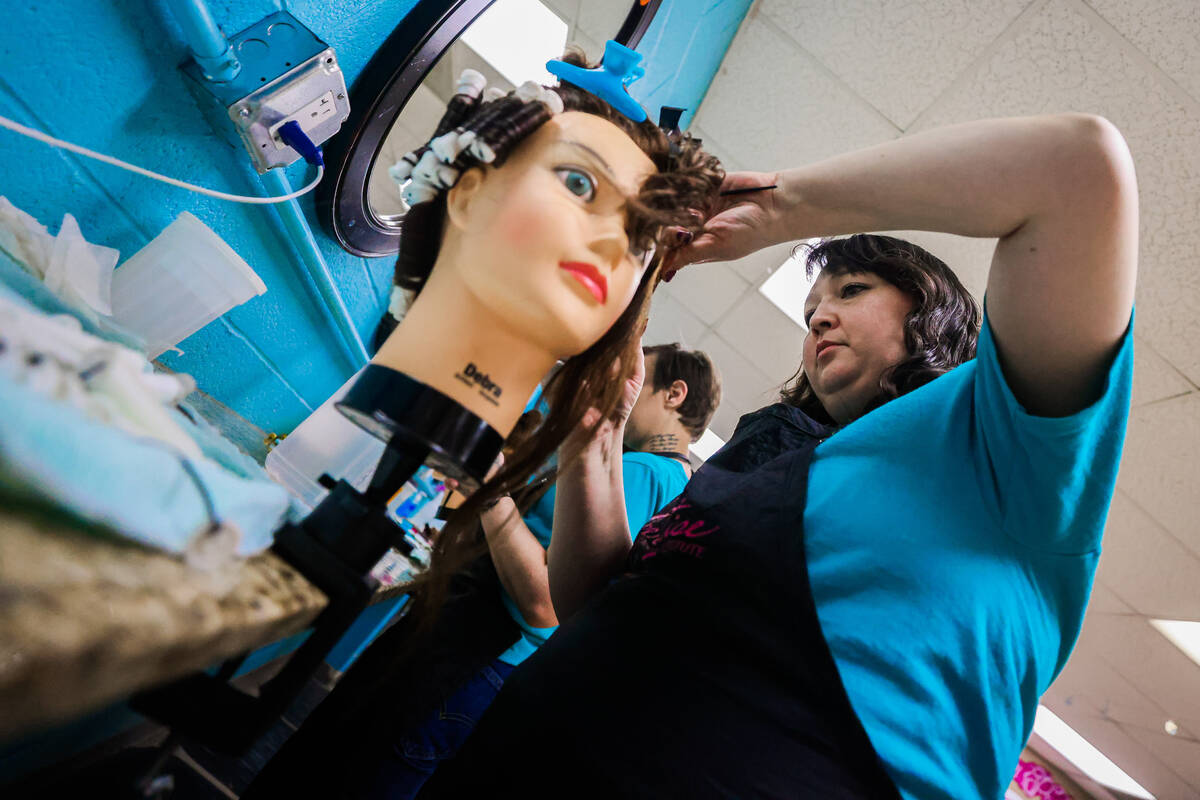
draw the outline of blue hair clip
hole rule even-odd
[[[557,59],[547,61],[546,68],[551,74],[599,97],[635,122],[644,122],[647,118],[646,112],[627,92],[627,86],[645,74],[645,69],[640,65],[642,55],[610,39],[606,44],[604,56],[600,68],[589,69],[569,64]]]

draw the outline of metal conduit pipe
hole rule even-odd
[[[336,286],[299,204],[296,200],[272,204],[284,233],[302,260],[308,277],[324,301],[323,310],[340,334],[338,338],[339,344],[352,369],[356,371],[371,359]],[[269,171],[261,176],[261,181],[271,194],[280,195],[288,194],[293,190],[282,169],[278,168]]]
[[[166,4],[182,30],[184,38],[207,79],[217,82],[226,82],[233,79],[240,71],[241,66],[228,41],[213,17],[204,0],[166,0]]]

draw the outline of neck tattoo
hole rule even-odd
[[[643,448],[645,452],[658,453],[676,453],[685,451],[686,447],[686,443],[681,436],[674,434],[659,434],[649,438],[645,443]]]

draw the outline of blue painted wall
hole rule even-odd
[[[269,290],[180,343],[184,354],[163,356],[166,365],[193,374],[202,388],[267,431],[288,432],[331,394],[352,372],[273,210],[224,202],[170,187],[0,130],[0,193],[54,229],[65,211],[75,215],[89,240],[117,248],[127,258],[186,209],[223,237],[263,278]],[[237,194],[266,194],[246,155],[217,135],[202,117],[177,67],[187,56],[178,28],[160,0],[48,0],[6,4],[0,35],[0,100],[7,116],[53,135],[175,177]],[[750,1],[720,0],[702,5],[691,0],[666,0],[639,49],[647,55],[647,75],[633,91],[656,116],[658,104],[685,105],[694,113]],[[335,49],[350,85],[378,46],[411,9],[417,0],[212,0],[213,15],[228,34],[238,31],[268,14],[285,7]],[[367,341],[386,303],[392,259],[362,259],[349,255],[319,229],[309,197],[300,200],[361,337]],[[286,171],[295,187],[310,180],[307,168],[299,163]]]
[[[657,123],[659,109],[664,105],[683,107],[687,109],[681,118],[681,127],[685,130],[689,126],[737,30],[752,4],[752,0],[664,0],[650,27],[636,49],[644,55],[648,73],[630,88],[630,92],[648,111]]]

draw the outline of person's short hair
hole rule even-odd
[[[880,375],[880,393],[870,409],[913,390],[974,357],[981,321],[979,305],[944,262],[919,246],[898,238],[871,234],[857,234],[844,238],[824,240],[815,245],[800,245],[808,248],[806,267],[809,278],[818,270],[836,275],[858,272],[873,273],[914,298],[915,306],[905,319],[904,330],[908,358]],[[802,364],[781,392],[781,401],[799,408],[815,420],[828,423],[833,422],[813,391]]]
[[[721,390],[720,377],[711,359],[702,351],[685,349],[678,343],[643,347],[646,357],[655,356],[653,370],[646,377],[649,388],[655,392],[667,389],[677,380],[684,382],[688,388],[686,397],[678,410],[680,420],[685,429],[691,434],[693,443],[702,436],[720,402]]]

